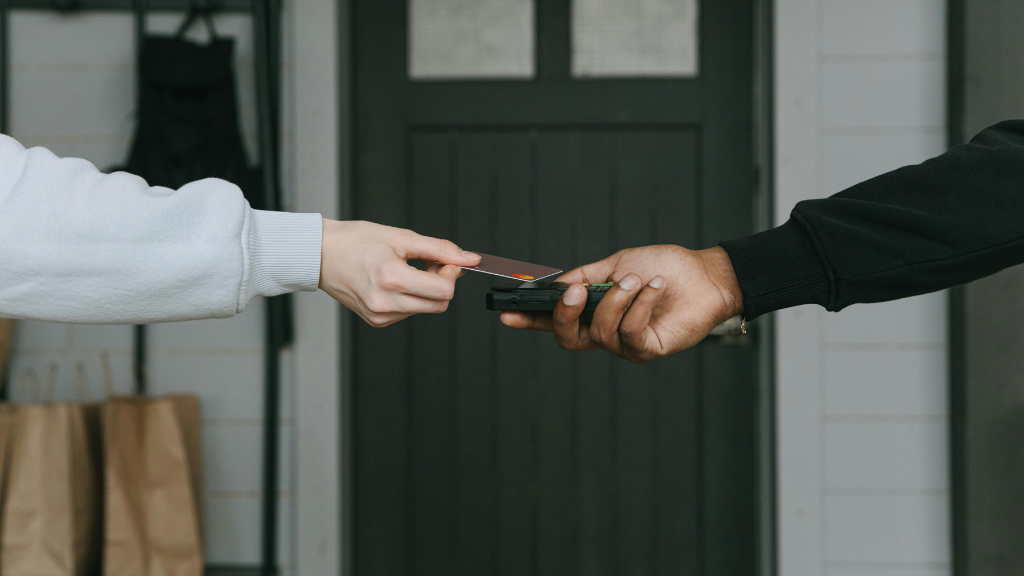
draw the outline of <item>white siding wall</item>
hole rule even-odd
[[[836,315],[812,306],[778,312],[778,444],[780,573],[786,576],[938,576],[950,573],[946,388],[946,294],[935,294],[886,304],[854,306]],[[867,178],[942,153],[945,141],[945,1],[933,0],[776,0],[777,223],[783,223],[798,200],[828,196]]]
[[[232,319],[157,325],[150,327],[150,393],[192,392],[200,395],[203,424],[208,561],[218,563],[256,564],[259,560],[260,497],[261,475],[263,300],[254,300],[243,314]],[[132,20],[128,14],[94,13],[66,16],[53,13],[15,12],[11,19],[11,133],[26,146],[43,145],[60,155],[86,158],[102,169],[125,161],[133,127],[134,101]],[[78,362],[84,362],[93,399],[104,397],[100,353],[106,351],[111,356],[117,392],[130,390],[131,328],[126,326],[80,326],[21,321],[11,366],[13,382],[27,366],[44,375],[51,362],[60,366],[59,398],[72,398],[71,384]],[[287,574],[292,563],[293,525],[294,366],[288,353],[283,369],[280,547],[279,556]],[[248,15],[225,15],[216,17],[219,33],[236,37],[237,75],[243,132],[252,159],[255,155],[255,102],[251,24]],[[285,114],[285,191],[291,191],[292,166],[290,114]],[[150,31],[174,31],[181,19],[180,15],[151,15]],[[285,78],[290,78],[288,58],[291,42],[286,42]],[[284,107],[289,110],[292,91],[286,88]]]

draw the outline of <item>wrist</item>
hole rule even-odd
[[[347,272],[357,269],[359,263],[352,260],[352,256],[361,254],[364,248],[358,244],[362,236],[366,236],[365,231],[359,231],[360,221],[343,221],[324,218],[322,222],[323,232],[322,237],[321,264],[318,288],[329,293],[343,283]]]
[[[339,222],[325,218],[322,218],[322,235],[321,258],[320,271],[318,283],[318,288],[324,291],[327,280],[325,276],[328,269],[328,262],[330,247],[336,244],[334,237],[336,233]]]
[[[752,235],[721,243],[721,247],[727,251],[733,265],[734,273],[742,285],[744,313],[748,320],[776,310],[807,304],[818,304],[829,309],[833,291],[828,271],[805,227],[795,217],[782,226]]]
[[[700,251],[705,271],[708,278],[718,289],[723,303],[721,321],[725,320],[744,313],[743,296],[733,265],[728,252],[719,246]]]

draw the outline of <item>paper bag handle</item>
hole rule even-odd
[[[76,374],[74,387],[75,387],[79,402],[88,402],[90,399],[88,377],[85,363],[83,361],[79,361],[76,365]]]
[[[39,381],[37,372],[32,367],[26,367],[21,370],[18,381],[18,397],[19,401],[23,402],[27,401],[29,397],[28,392],[29,387],[34,392],[32,400],[32,403],[39,403]]]
[[[56,362],[52,361],[47,364],[47,379],[46,386],[44,390],[45,396],[41,399],[45,402],[52,402],[55,400],[56,386],[59,381],[60,369],[59,365]]]
[[[100,355],[100,358],[103,372],[106,392],[108,398],[115,396],[113,376],[108,352],[103,351]]]
[[[28,367],[22,369],[18,383],[18,396],[20,401],[32,403],[51,402],[55,400],[56,387],[59,381],[60,367],[58,363],[50,361],[47,365],[47,377],[45,386],[40,384],[39,376],[35,369]],[[77,372],[74,384],[79,402],[88,401],[89,397],[88,382],[85,364],[80,361],[76,367]],[[29,392],[30,388],[32,392],[31,397]]]

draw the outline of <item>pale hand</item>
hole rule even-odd
[[[411,231],[362,221],[337,221],[324,219],[321,268],[319,288],[350,309],[374,327],[383,327],[418,313],[438,313],[446,311],[454,293],[456,281],[461,274],[460,266],[473,266],[480,262],[480,256],[462,250],[450,241],[423,236]],[[427,263],[426,270],[420,270],[408,264],[408,260],[423,260]]]
[[[575,269],[560,277],[559,281],[574,284],[565,292],[552,313],[530,312],[502,312],[501,321],[510,327],[554,332],[558,344],[568,350],[589,350],[600,348],[634,362],[644,362],[670,355],[697,345],[717,325],[742,312],[742,295],[727,252],[720,247],[695,251],[672,245],[660,245],[623,250],[601,261]],[[604,296],[589,322],[581,318],[586,300],[586,289],[579,283],[604,283],[609,281],[617,283]]]

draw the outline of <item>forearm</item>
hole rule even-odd
[[[746,315],[751,317],[782,308],[804,304],[819,304],[834,312],[854,303],[880,302],[926,293],[969,282],[1024,261],[1024,121],[1004,122],[979,134],[972,142],[919,165],[902,168],[853,187],[830,198],[799,203],[787,224],[768,232],[722,243],[730,256],[742,291]]]
[[[322,222],[319,216],[257,212],[250,209],[237,186],[213,179],[189,184],[176,191],[148,186],[141,178],[122,173],[103,175],[85,160],[59,159],[45,149],[25,150],[11,138],[0,136],[0,316],[84,323],[141,323],[230,316],[242,310],[251,297],[297,290],[316,290],[319,275]]]

